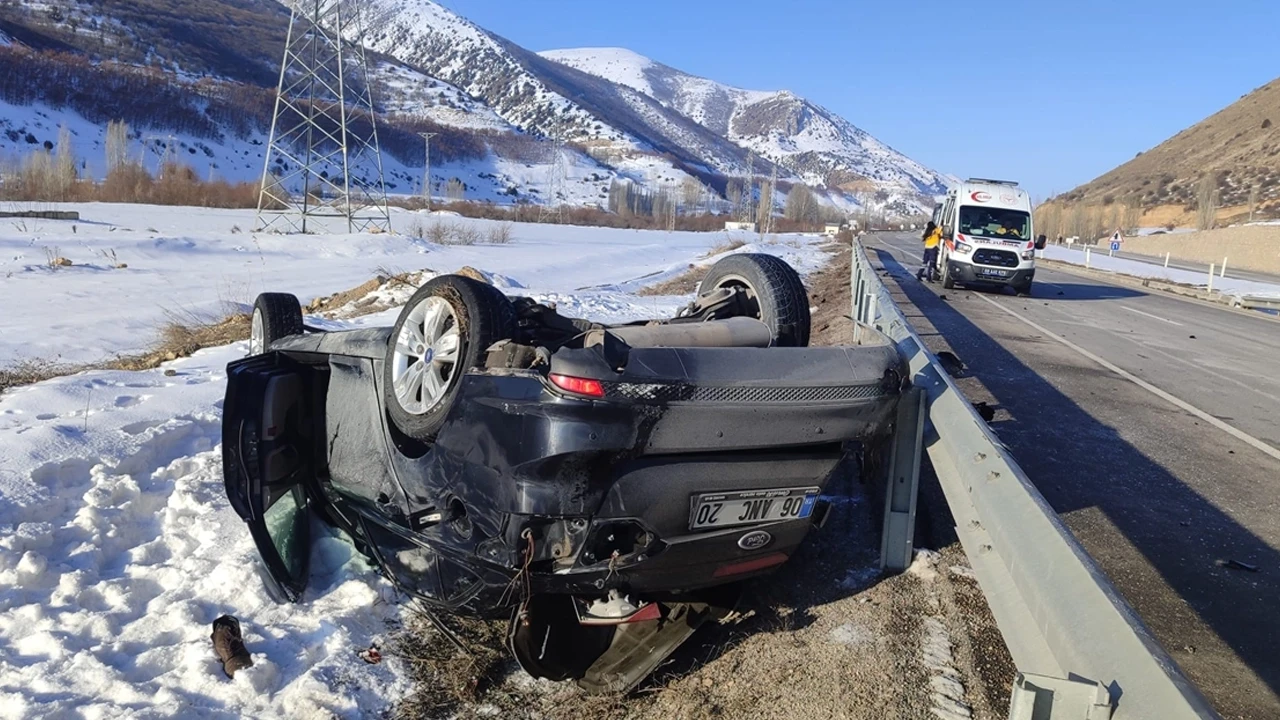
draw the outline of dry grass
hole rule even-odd
[[[408,235],[439,245],[448,245],[471,246],[485,241],[491,244],[509,244],[512,238],[513,229],[509,223],[491,227],[485,233],[470,223],[446,221],[438,218],[426,223],[419,219],[412,220],[406,231]]]
[[[204,348],[221,346],[248,339],[250,332],[251,320],[248,314],[236,313],[214,321],[205,320],[188,313],[171,312],[159,331],[159,338],[153,347],[141,354],[117,356],[113,359],[95,363],[72,364],[40,359],[28,359],[0,369],[0,391],[17,386],[32,384],[55,378],[92,370],[115,370],[136,371],[154,369],[166,362],[191,355]]]
[[[137,371],[156,368],[165,362],[189,356],[202,349],[221,346],[249,339],[252,318],[246,313],[236,313],[217,320],[210,321],[188,313],[169,311],[165,324],[161,327],[157,344],[145,353],[129,356],[122,356],[96,367],[104,369]]]
[[[200,178],[193,168],[175,163],[168,164],[157,179],[140,165],[130,164],[114,169],[101,184],[77,178],[63,186],[47,181],[38,165],[26,164],[3,169],[9,180],[0,187],[0,200],[47,202],[56,201],[129,203],[230,208],[252,208],[257,206],[259,195],[259,183],[232,183],[220,180],[208,181]]]
[[[715,246],[703,256],[708,258],[736,250],[745,246],[745,241],[726,238],[726,240]]]
[[[517,668],[505,648],[506,623],[450,616],[446,618],[448,626],[467,649],[459,649],[421,615],[414,615],[407,626],[396,636],[389,654],[399,656],[408,666],[414,682],[414,691],[393,710],[394,718],[471,718],[483,716],[475,705],[480,702],[513,709],[529,706],[529,700],[517,691],[502,686],[502,680]]]
[[[490,244],[508,244],[512,241],[513,227],[510,223],[503,223],[490,227],[487,233],[487,239]]]
[[[29,359],[20,361],[8,367],[0,368],[0,392],[10,388],[37,383],[54,378],[76,373],[88,368],[81,366],[39,359]]]
[[[690,265],[689,269],[676,276],[655,284],[647,286],[636,292],[641,296],[673,296],[686,295],[695,293],[700,282],[706,273],[706,268]]]

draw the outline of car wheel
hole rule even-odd
[[[951,272],[949,261],[945,257],[942,262],[942,282],[944,289],[954,289],[955,285],[955,282]]]
[[[1031,294],[1032,283],[1029,282],[1022,285],[1015,287],[1015,291],[1017,295],[1022,296],[1030,296]]]
[[[467,370],[484,364],[486,350],[495,343],[513,336],[516,323],[514,306],[502,292],[487,284],[459,275],[443,275],[429,281],[414,294],[402,310],[390,336],[383,369],[384,398],[389,417],[399,431],[415,441],[430,442],[441,428]]]
[[[782,259],[767,254],[738,254],[724,258],[714,265],[699,285],[698,295],[705,295],[715,290],[733,287],[745,289],[748,301],[745,314],[760,320],[768,326],[773,336],[773,345],[779,347],[808,347],[811,327],[811,318],[808,294],[798,273]]]
[[[303,333],[304,329],[300,302],[295,295],[284,293],[264,293],[257,296],[251,316],[251,328],[249,348],[249,357],[264,354],[274,342],[282,338]]]

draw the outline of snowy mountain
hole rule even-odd
[[[945,178],[882,143],[837,114],[787,91],[776,92],[745,90],[688,74],[622,48],[586,48],[542,52],[541,56],[592,75],[626,86],[697,122],[714,133],[787,168],[808,184],[850,190],[866,189],[867,181],[878,189],[889,188],[930,195],[945,193]]]
[[[650,191],[688,185],[693,178],[711,194],[727,198],[732,179],[749,173],[766,177],[777,167],[782,190],[799,181],[815,187],[820,202],[850,211],[872,206],[894,212],[914,212],[931,206],[925,195],[941,192],[940,178],[834,114],[789,93],[745,91],[683,73],[624,50],[577,50],[535,54],[485,30],[430,0],[365,0],[367,32],[357,38],[370,49],[371,78],[391,192],[415,195],[421,188],[422,132],[432,132],[432,180],[438,194],[451,179],[464,182],[466,199],[504,203],[556,201],[576,205],[603,205],[613,180],[625,180]],[[209,0],[196,4],[172,0],[44,0],[40,3],[0,3],[0,154],[18,162],[35,148],[55,142],[58,125],[69,124],[83,173],[95,175],[101,167],[105,124],[122,119],[133,129],[134,153],[150,162],[175,154],[202,176],[254,181],[258,176],[289,19],[286,0]],[[557,161],[550,137],[566,141]]]
[[[748,151],[649,97],[617,83],[549,61],[481,28],[430,0],[374,0],[375,18],[365,39],[367,47],[457,86],[476,99],[482,100],[505,120],[521,130],[545,137],[557,136],[592,147],[594,155],[614,165],[644,155],[665,155],[684,173],[703,175],[743,173]],[[679,180],[676,173],[667,180]]]

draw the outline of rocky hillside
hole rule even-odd
[[[811,185],[855,191],[868,186],[889,187],[929,195],[945,193],[945,183],[939,175],[890,148],[836,114],[793,93],[744,90],[686,73],[622,48],[587,48],[543,52],[541,56],[630,88],[691,119],[716,134],[790,170],[799,179]]]
[[[1081,203],[1090,204],[1132,203],[1150,209],[1161,206],[1191,206],[1195,204],[1200,183],[1208,181],[1218,189],[1220,207],[1248,207],[1251,196],[1256,195],[1258,207],[1268,210],[1280,210],[1280,80],[1276,80],[1251,92],[1226,108],[1096,179],[1057,198],[1069,204]]]

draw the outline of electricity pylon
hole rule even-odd
[[[272,129],[265,161],[258,211],[258,229],[302,233],[326,228],[327,218],[345,219],[347,232],[389,232],[390,222],[376,119],[363,40],[364,30],[358,4],[349,0],[292,0],[290,25],[283,58]],[[344,38],[352,41],[344,47]]]
[[[563,201],[559,198],[567,178],[567,166],[564,155],[565,141],[563,123],[557,122],[553,132],[548,184],[544,203],[539,209],[538,223],[551,221],[558,223],[563,223]]]

